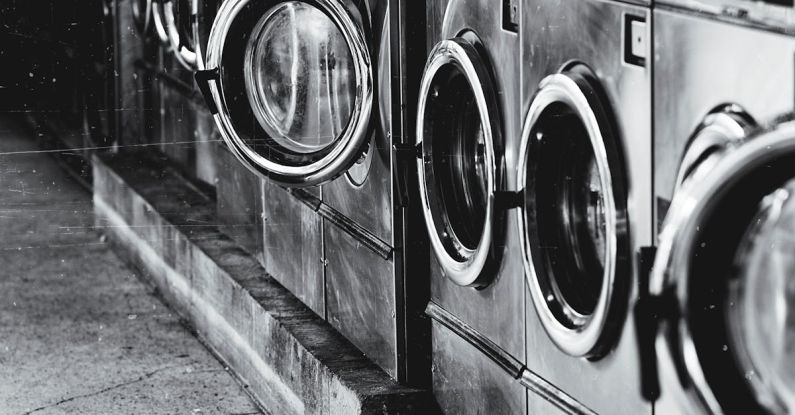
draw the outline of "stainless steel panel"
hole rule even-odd
[[[645,67],[624,62],[624,30],[626,14],[643,18],[651,31],[651,21],[648,9],[614,2],[593,0],[572,2],[560,1],[525,0],[522,6],[522,107],[526,112],[541,79],[557,71],[567,62],[576,59],[590,66],[601,82],[617,123],[617,130],[625,161],[628,190],[628,206],[630,225],[631,250],[628,254],[633,258],[640,247],[652,243],[652,208],[651,69],[647,63]],[[639,366],[632,315],[627,313],[617,344],[610,354],[597,361],[574,358],[564,353],[551,342],[532,307],[527,308],[527,367],[597,413],[638,414],[651,412],[651,406],[641,398]],[[631,291],[625,301],[629,308],[638,290],[637,264],[633,264]]]
[[[354,221],[390,245],[394,245],[393,234],[392,159],[391,119],[392,103],[392,86],[389,1],[373,2],[369,9],[369,24],[372,28],[370,47],[375,71],[375,99],[373,105],[371,127],[373,129],[370,140],[372,154],[365,157],[348,172],[324,186],[324,202]]]
[[[655,11],[654,17],[656,28],[654,32],[655,58],[654,140],[655,166],[654,182],[657,210],[655,222],[659,227],[671,198],[675,184],[677,171],[688,141],[695,129],[709,111],[723,103],[734,103],[739,105],[758,121],[763,122],[792,109],[795,101],[795,38],[684,14],[666,11]]]
[[[524,359],[524,332],[525,286],[517,233],[513,225],[516,221],[515,212],[509,212],[504,226],[505,238],[502,262],[493,283],[482,290],[460,287],[442,275],[436,259],[432,257],[431,276],[431,297],[435,302],[512,355]],[[519,39],[518,34],[502,29],[502,9],[489,0],[454,0],[450,1],[429,1],[426,15],[428,27],[428,52],[439,41],[456,36],[463,30],[470,29],[478,35],[484,46],[488,63],[493,72],[501,114],[506,163],[511,173],[515,161],[520,129],[520,118],[519,64],[517,57],[519,53]],[[510,189],[515,185],[515,174],[509,173],[507,182]]]
[[[384,259],[360,244],[353,237],[324,221],[326,277],[327,320],[366,355],[394,378],[398,378],[397,336],[395,270],[393,261]]]
[[[487,358],[477,349],[441,325],[434,323],[432,331],[433,343],[433,390],[442,412],[449,414],[512,414],[527,413],[527,397],[523,386],[495,363]]]
[[[545,399],[542,398],[535,393],[528,390],[527,393],[527,415],[550,415],[567,414],[567,412],[561,409]]]
[[[323,234],[321,217],[309,207],[302,203],[284,189],[267,180],[261,180],[262,213],[264,225],[263,237],[264,266],[269,273],[321,317],[325,317],[326,304],[325,299],[325,282],[323,262]]]
[[[654,102],[655,194],[660,208],[656,213],[658,226],[662,220],[673,193],[677,172],[691,135],[707,113],[720,104],[733,103],[740,106],[759,122],[766,123],[785,112],[792,111],[795,98],[795,38],[772,32],[760,30],[674,11],[656,10],[654,14],[655,24],[655,98]],[[671,362],[673,358],[660,339],[657,344],[662,395],[655,405],[657,413],[681,413],[693,409],[686,407],[689,397],[680,385],[681,374],[677,374]]]
[[[263,244],[262,188],[260,179],[242,166],[230,152],[217,143],[215,153],[218,165],[216,189],[217,201],[217,214],[220,229],[247,251],[262,261],[264,253]]]
[[[737,24],[757,27],[762,26],[779,31],[792,34],[792,29],[795,24],[795,16],[792,12],[792,6],[786,4],[788,0],[663,0],[656,0],[656,4],[663,7],[680,9],[686,12],[695,13]]]

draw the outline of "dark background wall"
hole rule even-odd
[[[112,32],[103,12],[104,0],[1,0],[0,5],[0,94],[0,110],[23,113],[80,127],[83,122],[84,108],[98,109],[107,106],[107,92],[112,84]]]

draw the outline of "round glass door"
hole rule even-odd
[[[219,4],[217,0],[194,0],[197,4],[197,8],[198,12],[195,16],[195,20],[191,26],[192,30],[192,44],[194,53],[196,57],[195,68],[201,70],[205,69],[205,55],[214,19],[217,13]]]
[[[216,120],[228,145],[241,161],[252,170],[283,185],[292,186],[315,185],[332,179],[343,173],[367,151],[373,95],[373,78],[370,54],[362,28],[341,2],[331,0],[272,2],[255,2],[247,0],[226,0],[219,10],[208,45],[206,66],[216,79],[210,79],[207,90],[217,109]]]
[[[441,42],[434,47],[427,62],[420,89],[417,124],[417,142],[422,146],[422,156],[418,163],[418,167],[425,220],[437,260],[445,275],[459,285],[481,287],[486,286],[495,275],[491,266],[498,260],[499,253],[494,240],[494,228],[500,217],[495,211],[495,195],[501,184],[503,166],[500,123],[495,89],[488,70],[481,57],[477,41],[470,32],[461,37]]]
[[[627,233],[626,188],[623,163],[614,125],[595,77],[585,65],[576,64],[559,73],[549,76],[542,81],[530,107],[523,130],[517,181],[520,188],[524,188],[523,210],[518,216],[526,275],[535,307],[543,325],[553,342],[565,352],[574,356],[597,357],[608,350],[611,323],[623,320],[613,315],[621,301],[625,301],[629,282],[629,245]]]
[[[162,3],[162,10],[170,45],[178,62],[184,67],[191,70],[198,69],[198,60],[196,52],[196,41],[194,37],[196,30],[194,26],[197,21],[200,0],[160,0]]]
[[[669,292],[676,309],[661,335],[665,341],[656,342],[672,360],[659,363],[674,366],[695,407],[714,413],[793,413],[795,407],[795,255],[795,122],[781,119],[775,127],[753,133],[750,137],[732,142],[714,164],[688,179],[675,194],[665,222],[650,283],[652,294],[661,296]]]

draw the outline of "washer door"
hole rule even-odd
[[[152,2],[155,0],[133,0],[130,2],[132,11],[133,21],[136,28],[139,33],[143,34],[147,33],[152,23]]]
[[[573,64],[566,69],[543,79],[531,104],[523,129],[517,180],[519,188],[525,189],[522,210],[517,216],[522,243],[526,277],[537,313],[549,336],[558,347],[570,355],[595,358],[606,352],[616,339],[615,330],[622,322],[631,277],[629,255],[626,182],[624,165],[612,115],[595,76],[584,64]]]
[[[193,50],[196,56],[195,68],[201,70],[205,69],[205,60],[207,47],[214,19],[218,11],[219,3],[217,0],[193,0],[197,2],[198,13],[192,19],[192,28]]]
[[[335,0],[312,0],[275,2],[260,2],[248,0],[226,0],[220,8],[209,39],[206,62],[208,70],[197,73],[197,80],[213,112],[224,139],[235,155],[251,170],[285,186],[311,186],[331,180],[343,173],[366,153],[373,100],[373,71],[370,52],[358,11],[347,9],[342,2]]]
[[[704,168],[700,167],[678,189],[666,218],[650,282],[651,294],[668,299],[672,309],[657,342],[663,373],[674,373],[691,398],[690,405],[712,413],[795,413],[795,264],[795,122],[790,118],[778,120],[773,127],[756,132],[748,138],[730,140],[719,159]]]
[[[163,0],[152,0],[151,3],[152,23],[155,30],[155,34],[162,45],[170,47],[171,41],[169,37],[166,23],[163,4]]]
[[[417,120],[417,143],[422,147],[422,157],[418,162],[419,180],[425,220],[434,253],[445,275],[460,286],[485,287],[495,275],[493,267],[498,261],[500,249],[495,241],[495,230],[502,221],[495,208],[495,196],[502,183],[503,163],[501,128],[495,88],[477,41],[471,32],[461,37],[443,41],[434,47],[427,62],[421,84]]]
[[[198,21],[199,6],[200,0],[156,0],[161,2],[162,6],[163,19],[171,48],[178,62],[184,67],[190,70],[198,69],[198,58],[196,52],[195,26]]]

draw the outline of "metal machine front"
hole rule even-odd
[[[526,369],[548,382],[549,389],[533,386],[528,394],[529,408],[562,392],[571,398],[552,403],[565,413],[573,404],[597,413],[635,414],[652,413],[652,406],[642,398],[640,392],[641,377],[632,308],[645,279],[638,256],[640,249],[653,243],[652,212],[652,64],[649,38],[653,23],[649,9],[616,1],[594,0],[561,3],[553,7],[543,0],[522,2],[522,97],[524,120],[515,173],[520,202],[515,223],[521,242],[518,254],[522,258],[528,291],[526,321]],[[593,388],[596,379],[602,387]]]
[[[161,1],[161,5],[165,27],[171,48],[177,61],[187,69],[194,70],[199,68],[199,62],[201,59],[197,52],[198,39],[196,39],[197,31],[194,22],[198,23],[197,17],[199,13],[199,9],[201,0],[157,0]]]
[[[613,115],[596,77],[588,67],[576,62],[557,74],[550,75],[541,81],[526,118],[518,169],[518,184],[524,191],[523,211],[517,217],[521,233],[526,275],[533,302],[543,326],[550,337],[561,349],[572,356],[598,357],[611,348],[621,315],[616,315],[616,302],[627,296],[629,247],[627,221],[626,171]]]
[[[526,390],[519,380],[524,362],[524,337],[525,285],[513,217],[517,200],[512,172],[520,127],[519,92],[519,30],[514,9],[514,19],[506,18],[510,9],[485,0],[426,1],[427,37],[424,70],[419,89],[415,133],[416,164],[424,224],[430,241],[430,302],[425,310],[432,322],[433,393],[444,413],[510,413],[525,412]]]
[[[698,15],[671,10],[655,11],[656,96],[655,101],[655,186],[659,239],[644,309],[646,329],[639,342],[647,363],[644,391],[652,391],[658,413],[791,413],[795,410],[792,385],[792,309],[793,232],[793,181],[795,174],[795,124],[791,113],[795,99],[795,38],[780,33],[776,28],[759,28],[751,19],[731,21],[708,13]],[[686,38],[686,45],[680,48],[670,46]],[[724,68],[717,73],[709,68]]]

